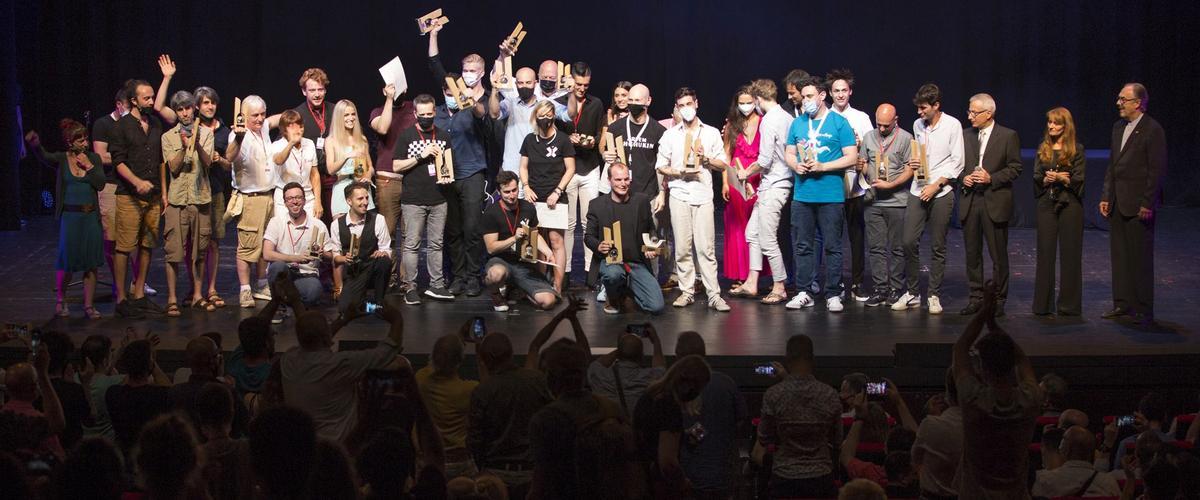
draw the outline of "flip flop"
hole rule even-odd
[[[758,295],[743,290],[741,287],[737,287],[729,291],[729,295],[733,297],[740,298],[754,298]]]
[[[84,309],[85,318],[86,317],[91,320],[100,319],[102,316],[93,306],[89,306]]]
[[[181,312],[178,304],[174,303],[168,303],[165,310],[165,315],[169,317],[177,317],[181,316]]]
[[[222,308],[226,306],[225,302],[221,298],[218,294],[214,293],[209,295],[206,300],[212,305],[218,308]]]
[[[772,292],[759,301],[765,305],[775,305],[783,302],[786,298],[786,296],[773,292]]]

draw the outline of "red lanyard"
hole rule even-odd
[[[573,124],[575,128],[576,132],[578,132],[578,123],[582,115],[583,108],[586,103],[586,96],[585,100],[579,102],[579,108],[573,121]]]
[[[892,144],[895,140],[897,134],[893,131],[889,140],[882,145],[880,155],[886,155]]]
[[[505,218],[506,223],[510,230],[510,234],[515,235],[515,231],[516,227],[514,225],[513,220],[510,220],[507,214],[508,212],[504,209],[503,200],[501,203],[501,211]],[[520,217],[519,215],[520,205],[519,199],[516,203],[514,214],[514,219],[519,221]]]
[[[431,133],[431,139],[432,143],[437,141],[436,134],[436,126]],[[419,128],[416,129],[416,130],[420,139],[425,140],[424,136]]]
[[[311,105],[306,103],[311,114],[318,127],[321,136],[324,136],[326,128],[325,117],[325,105],[326,104],[322,103],[321,108],[321,113],[318,115]]]
[[[288,221],[287,228],[289,240],[291,241],[291,247],[290,251],[293,253],[297,252],[296,248],[299,242],[303,237],[307,229],[306,225],[305,229],[300,231],[300,235],[294,239],[292,236],[291,227],[292,225],[290,221]]]

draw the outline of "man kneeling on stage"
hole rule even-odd
[[[339,313],[345,313],[354,307],[362,307],[368,289],[373,289],[374,294],[370,302],[382,306],[388,283],[392,262],[392,241],[383,216],[374,211],[368,211],[369,187],[365,182],[354,182],[345,187],[344,194],[350,209],[346,215],[335,220],[331,226],[328,250],[332,251],[334,264],[346,266],[342,292],[337,300]]]
[[[294,282],[303,303],[309,306],[317,304],[320,300],[322,288],[318,275],[318,262],[327,251],[325,242],[329,241],[329,232],[321,221],[310,216],[305,209],[306,197],[304,187],[296,182],[289,182],[283,189],[282,195],[286,209],[285,213],[275,215],[268,224],[264,233],[263,258],[270,263],[268,269],[269,280],[273,283],[278,275],[287,273]]]
[[[604,310],[608,314],[618,314],[627,288],[638,307],[647,312],[654,314],[660,313],[664,306],[664,298],[657,280],[647,267],[647,263],[657,258],[657,251],[643,248],[643,235],[654,235],[654,224],[649,197],[644,193],[630,193],[631,170],[620,162],[611,164],[609,170],[610,194],[594,199],[588,209],[585,243],[593,252],[592,269],[599,269],[600,277],[608,296]],[[614,227],[618,221],[621,227]],[[620,260],[616,258],[619,250]]]
[[[549,264],[551,251],[546,242],[538,238],[534,249],[524,259],[518,251],[528,245],[527,239],[536,236],[534,231],[538,225],[536,209],[531,203],[518,199],[519,182],[516,173],[509,171],[501,171],[496,178],[502,200],[490,206],[484,211],[480,227],[485,247],[491,257],[486,264],[485,284],[490,288],[494,311],[503,312],[509,309],[506,298],[499,290],[501,286],[513,285],[525,292],[536,307],[545,310],[554,307],[560,297],[545,276],[544,270],[538,270]]]

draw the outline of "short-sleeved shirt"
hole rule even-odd
[[[859,153],[861,159],[865,159],[864,177],[870,181],[881,180],[895,180],[905,173],[910,155],[912,135],[897,126],[888,137],[882,137],[878,130],[872,130],[862,138]],[[897,207],[902,208],[907,205],[909,184],[906,183],[889,190],[876,190],[872,205],[879,207]],[[887,166],[887,179],[880,179],[877,157],[884,160]]]
[[[117,120],[112,117],[111,112],[95,120],[92,126],[91,139],[94,142],[98,142],[111,143],[110,136]],[[106,183],[115,184],[117,181],[115,175],[115,165],[111,164],[104,164],[104,170],[106,178]],[[109,151],[111,155],[111,149]]]
[[[148,128],[144,133],[140,120],[131,113],[119,118],[109,136],[109,150],[112,156],[112,163],[115,169],[117,165],[125,164],[134,176],[142,180],[151,182],[157,187],[146,194],[139,194],[133,185],[118,173],[117,194],[133,196],[145,200],[156,199],[159,195],[160,183],[160,165],[162,161],[162,147],[161,143],[162,129],[161,121],[155,116],[147,116]]]
[[[661,138],[655,169],[673,168],[678,170],[688,168],[685,148],[686,137],[689,132],[693,134],[693,141],[699,141],[706,157],[723,161],[727,161],[722,137],[717,129],[701,122],[694,131],[688,131],[686,123],[680,123],[667,130]],[[712,172],[696,160],[694,167],[700,169],[697,180],[687,180],[680,178],[673,178],[668,182],[669,194],[674,199],[696,206],[713,203],[713,185]]]
[[[317,167],[317,154],[314,142],[307,138],[301,138],[298,150],[290,146],[287,140],[281,138],[271,143],[268,149],[272,164],[276,170],[277,174],[275,186],[278,190],[276,196],[278,201],[282,202],[282,189],[287,183],[294,182],[299,183],[304,189],[306,200],[313,200],[314,193],[311,181],[311,170]],[[291,148],[283,164],[274,164],[275,155],[287,148]]]
[[[418,158],[418,164],[403,172],[401,204],[429,206],[447,202],[445,187],[436,183],[437,179],[434,157],[420,159],[421,154],[430,144],[437,144],[445,150],[451,150],[450,134],[436,127],[431,132],[422,132],[414,126],[401,131],[392,155],[393,160]],[[454,163],[457,168],[458,158],[454,157]]]
[[[372,129],[369,137],[373,139],[376,147],[374,164],[376,172],[393,172],[392,155],[401,131],[416,124],[415,109],[411,101],[397,101],[392,104],[392,119],[386,134],[379,134]],[[379,107],[372,110],[368,124],[375,119],[382,116],[383,108]]]
[[[854,130],[847,119],[841,115],[827,110],[821,119],[813,120],[806,114],[802,114],[793,121],[789,133],[787,144],[796,147],[798,158],[802,162],[806,150],[814,151],[816,160],[820,162],[831,162],[843,157],[842,147],[855,147],[856,141]],[[805,175],[794,174],[795,184],[792,200],[811,203],[840,203],[845,201],[844,171],[806,173]]]
[[[229,141],[230,128],[218,119],[214,118],[212,122],[213,127],[209,127],[198,121],[198,124],[203,128],[207,128],[213,135],[213,151],[218,154],[223,158],[225,158]],[[231,188],[231,176],[230,171],[222,167],[215,166],[208,169],[209,174],[210,189],[213,195],[228,193]]]
[[[713,371],[710,380],[701,393],[701,408],[698,417],[684,413],[682,424],[685,429],[699,422],[705,430],[705,437],[697,444],[686,443],[681,447],[680,462],[686,476],[697,490],[725,490],[732,487],[737,468],[732,464],[737,455],[738,423],[747,419],[747,408],[745,400],[733,379],[724,373]]]
[[[586,493],[578,490],[580,484],[574,480],[577,454],[576,445],[581,437],[581,432],[589,434],[595,429],[594,425],[607,419],[616,419],[625,422],[621,409],[609,400],[585,390],[562,393],[558,399],[544,407],[534,415],[530,423],[530,435],[532,456],[536,467],[545,473],[544,498],[577,498]]]
[[[93,417],[90,423],[84,426],[84,435],[88,437],[97,436],[115,439],[112,423],[107,410],[106,395],[108,389],[121,383],[124,379],[124,375],[103,375],[97,374],[92,378],[89,386],[90,400],[93,406],[92,411]]]
[[[1000,403],[993,389],[976,376],[956,377],[959,403],[962,409],[964,429],[964,444],[959,493],[960,498],[1021,498],[1027,495],[1027,482],[1028,442],[1036,427],[1036,418],[1040,413],[1042,398],[1036,383],[1023,383],[1015,389],[1013,401]]]
[[[498,240],[505,240],[513,236],[516,228],[524,224],[532,228],[538,225],[536,209],[533,205],[523,200],[518,200],[516,210],[511,211],[502,208],[503,200],[487,207],[483,213],[482,220],[480,224],[480,235],[496,233]],[[492,255],[500,258],[510,263],[515,263],[520,260],[515,248],[510,247]]]
[[[842,111],[838,111],[836,106],[829,107],[829,111],[841,115],[847,119],[860,143],[867,133],[874,129],[870,117],[864,112],[854,108],[848,103],[846,109]],[[851,198],[857,197],[864,194],[865,190],[858,185],[858,174],[854,168],[845,170],[845,182]]]
[[[260,392],[271,371],[271,362],[264,362],[254,366],[246,365],[244,352],[240,344],[230,354],[225,363],[226,374],[233,378],[239,399],[247,393]]]
[[[450,450],[465,448],[467,432],[467,420],[470,407],[471,394],[480,382],[472,380],[464,380],[456,375],[452,377],[435,374],[431,363],[416,372],[415,377],[423,400],[442,437],[444,448]]]
[[[532,464],[532,454],[530,448],[530,423],[535,413],[553,400],[546,385],[545,376],[541,372],[520,367],[512,367],[492,374],[489,378],[478,385],[472,393],[468,421],[467,447],[479,468],[500,467],[507,463]]]
[[[626,156],[627,165],[631,170],[630,188],[632,192],[646,194],[652,198],[659,193],[659,185],[655,166],[657,162],[658,152],[661,139],[667,129],[647,115],[643,124],[634,123],[629,116],[619,119],[608,126],[608,132],[612,133],[614,140],[618,137],[622,138]]]
[[[529,186],[537,195],[540,200],[545,200],[559,185],[566,171],[565,158],[574,158],[575,150],[569,139],[569,135],[556,130],[554,134],[548,139],[540,137],[536,132],[532,133],[525,137],[520,150],[521,157],[528,157],[528,166]]]
[[[115,385],[106,391],[105,398],[117,441],[123,449],[129,450],[135,444],[141,429],[145,424],[160,414],[170,412],[172,408],[172,402],[169,393],[169,388],[165,386],[149,385],[134,387],[127,385]]]
[[[634,409],[633,416],[633,424],[639,457],[646,463],[656,463],[658,456],[659,438],[661,432],[682,433],[683,425],[682,407],[667,390],[656,395],[644,394],[640,397]]]
[[[335,352],[327,350],[307,351],[297,347],[282,355],[279,360],[286,403],[308,413],[313,417],[318,436],[338,442],[344,442],[357,419],[357,384],[368,369],[383,369],[393,361],[398,350],[390,339],[385,339],[373,349]]]
[[[592,361],[588,368],[587,376],[589,385],[594,393],[607,398],[621,406],[621,401],[614,376],[614,365],[620,374],[625,403],[622,407],[627,407],[626,412],[630,414],[648,385],[665,375],[665,367],[643,367],[632,361],[617,359],[612,366],[605,366],[598,360]]]
[[[299,114],[304,125],[303,137],[312,141],[316,149],[317,161],[316,165],[322,173],[325,172],[325,153],[323,141],[328,135],[332,120],[334,105],[337,101],[331,99],[327,95],[319,108],[310,108],[307,99],[292,110]]]
[[[922,456],[919,477],[922,490],[941,496],[957,496],[957,479],[962,460],[963,442],[963,428],[962,413],[959,406],[952,406],[939,415],[930,415],[920,422],[913,446],[914,456],[919,448]]]
[[[763,397],[762,408],[763,419],[759,427],[759,437],[764,445],[778,445],[774,458],[773,474],[786,479],[808,479],[826,476],[833,472],[833,446],[840,445],[842,432],[841,417],[841,401],[837,392],[830,386],[817,380],[811,375],[792,375],[768,389]]]
[[[271,143],[267,134],[267,128],[265,124],[258,133],[247,129],[240,146],[238,156],[228,159],[232,164],[232,187],[241,193],[254,193],[265,192],[273,190],[277,183],[277,171],[272,162],[269,151]],[[236,140],[235,133],[231,131],[229,137],[231,142]]]
[[[273,243],[277,252],[289,255],[308,255],[314,244],[320,253],[325,250],[325,243],[330,240],[329,232],[323,222],[307,214],[304,222],[299,225],[295,225],[287,213],[275,215],[268,223],[263,235],[264,241],[269,241]],[[307,276],[316,276],[318,272],[317,261],[308,261],[303,263],[286,263],[290,266],[294,266],[299,274]]]
[[[564,123],[564,127],[559,130],[569,134],[574,133],[591,136],[595,139],[595,147],[589,148],[575,148],[576,175],[586,175],[593,171],[602,161],[599,149],[600,136],[604,129],[604,107],[599,98],[588,94],[582,102],[579,111],[572,121]]]
[[[168,203],[179,206],[188,205],[203,205],[211,202],[210,180],[207,172],[208,168],[201,166],[198,151],[202,149],[211,156],[214,146],[212,133],[206,128],[193,125],[191,134],[198,134],[196,138],[195,149],[185,156],[178,173],[172,173],[168,166],[170,182],[168,189]],[[161,136],[162,157],[166,160],[174,158],[184,147],[180,134],[182,124],[177,124]]]

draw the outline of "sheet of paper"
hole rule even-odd
[[[403,94],[407,89],[407,81],[404,68],[398,56],[395,57],[382,67],[378,69],[385,84],[392,84],[395,88],[395,97]]]
[[[548,204],[544,202],[536,202],[535,205],[537,212],[539,227],[551,229],[566,229],[567,225],[568,209],[566,204],[561,202],[556,204],[554,208],[550,208]]]

